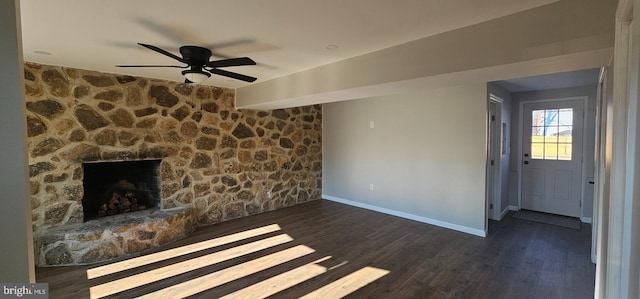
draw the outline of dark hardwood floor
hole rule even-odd
[[[323,200],[319,200],[294,207],[235,220],[203,228],[184,239],[141,255],[158,260],[142,262],[129,258],[125,263],[70,267],[37,268],[37,282],[48,282],[51,298],[77,298],[100,297],[129,298],[147,295],[168,298],[191,296],[195,298],[216,298],[228,295],[237,298],[297,298],[308,294],[315,298],[330,298],[350,293],[347,298],[593,298],[595,267],[590,260],[590,226],[583,224],[582,231],[515,219],[508,215],[500,222],[491,221],[489,237],[482,238],[430,225]],[[257,228],[265,228],[262,234],[245,236],[237,241],[218,238]],[[113,273],[95,274],[100,270],[106,270],[127,263],[137,267]],[[199,250],[189,248],[206,244],[207,240],[215,246]]]

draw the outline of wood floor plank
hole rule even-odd
[[[318,200],[293,207],[238,219],[199,229],[186,238],[139,255],[136,263],[147,260],[152,262],[132,268],[121,266],[134,262],[124,259],[92,266],[36,268],[37,282],[48,282],[51,298],[90,298],[89,290],[114,281],[126,281],[127,277],[137,277],[174,264],[191,266],[171,277],[151,280],[147,284],[131,283],[138,286],[103,293],[108,297],[129,298],[146,295],[179,294],[193,298],[241,297],[252,293],[271,298],[298,298],[306,295],[341,294],[341,290],[348,290],[348,298],[593,298],[595,267],[590,260],[591,226],[584,224],[581,231],[511,218],[509,213],[501,222],[490,221],[488,237],[482,238],[414,221],[327,201]],[[195,266],[212,262],[207,257],[274,237],[285,233],[292,241],[242,255],[238,253],[231,259],[203,267]],[[209,244],[218,238],[276,224],[280,230],[209,248],[195,251],[193,244]],[[278,257],[300,246],[310,249],[298,258]],[[89,279],[86,271],[96,268],[104,270],[114,263],[119,271],[94,272]],[[171,254],[161,260],[153,258],[165,250]],[[302,274],[307,269],[312,272]]]

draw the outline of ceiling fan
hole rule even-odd
[[[213,74],[219,75],[247,82],[254,82],[257,78],[237,73],[224,70],[218,68],[227,67],[251,65],[256,65],[255,61],[248,57],[231,58],[211,61],[209,60],[212,55],[212,51],[206,48],[195,46],[182,46],[179,50],[182,56],[180,57],[167,51],[152,45],[138,43],[139,45],[157,52],[172,58],[182,63],[186,64],[186,66],[168,65],[117,65],[117,67],[167,67],[187,69],[181,72],[185,79],[185,83],[200,83],[206,80]]]

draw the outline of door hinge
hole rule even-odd
[[[495,121],[495,115],[492,115],[491,117],[491,121]]]
[[[495,165],[494,164],[494,160],[491,160],[490,163],[491,166]]]
[[[493,204],[490,204],[490,209],[493,209]]]

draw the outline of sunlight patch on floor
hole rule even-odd
[[[281,231],[281,227],[275,224],[265,226],[159,252],[93,268],[87,270],[88,280],[113,274],[113,280],[89,288],[90,298],[100,298],[116,294],[154,283],[213,265],[288,243],[288,248],[213,272],[189,279],[183,282],[143,295],[137,298],[185,298],[283,264],[314,253],[314,249],[304,245],[295,246],[293,237],[283,233],[266,238],[269,233]],[[223,298],[267,298],[308,281],[313,283],[314,278],[322,276],[337,268],[347,265],[349,261],[344,261],[333,266],[322,266],[321,263],[330,260],[332,256],[326,256],[310,263],[288,270],[276,271],[280,274],[268,278],[227,294]],[[318,281],[324,285],[301,298],[340,298],[348,295],[388,274],[389,271],[372,267],[365,267],[325,285],[325,281]],[[259,240],[200,256],[171,263],[171,259],[259,236]],[[145,272],[132,270],[146,265]],[[128,270],[136,273],[129,275],[120,272]],[[163,265],[151,265],[164,261]]]
[[[157,262],[196,252],[246,239],[281,230],[280,226],[276,224],[270,225],[233,234],[176,248],[134,258],[115,263],[97,267],[87,270],[87,278],[91,279],[135,268]]]
[[[341,298],[363,287],[388,274],[390,271],[372,267],[365,267],[340,279],[333,282],[302,297],[300,299],[325,298]]]
[[[315,250],[303,245],[299,245],[294,247],[287,249],[234,266],[206,275],[154,292],[144,295],[138,298],[184,298],[238,279],[281,264],[315,252]]]
[[[262,281],[222,297],[219,299],[244,298],[251,298],[253,299],[266,298],[312,278],[321,275],[329,270],[326,268],[317,264],[332,258],[329,256],[304,265],[281,274]]]
[[[157,281],[215,264],[255,252],[292,241],[291,237],[285,234],[281,234],[276,236],[220,251],[155,269],[138,274],[122,278],[89,288],[91,298],[100,298]],[[175,297],[165,297],[168,298],[177,298]]]

